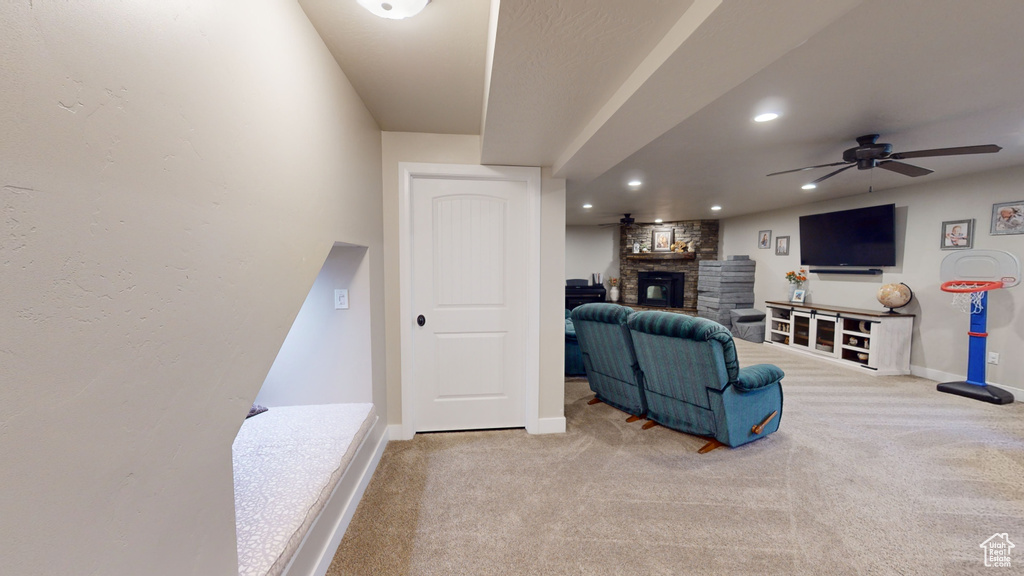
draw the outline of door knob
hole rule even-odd
[[[416,320],[417,324],[421,327],[425,325],[426,321],[425,317],[423,315],[419,315]]]

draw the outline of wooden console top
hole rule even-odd
[[[843,313],[861,316],[878,317],[914,317],[914,314],[896,313],[890,313],[886,311],[882,311],[852,308],[836,306],[824,305],[806,304],[782,301],[765,301],[766,306],[782,307],[794,309],[801,309],[822,311],[843,314]]]

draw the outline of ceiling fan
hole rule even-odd
[[[654,225],[654,222],[636,222],[635,218],[632,217],[630,213],[625,213],[618,223],[607,223],[597,225],[600,227],[621,226],[622,227],[631,228],[638,224],[643,225]]]
[[[629,228],[635,226],[635,219],[631,217],[631,213],[626,213],[619,221],[617,224],[613,223],[598,224],[599,227],[621,226]]]
[[[898,161],[906,159],[929,157],[974,154],[995,153],[1003,148],[993,144],[912,151],[892,153],[892,145],[887,143],[877,143],[878,134],[870,134],[856,138],[858,146],[843,151],[843,161],[772,173],[767,176],[772,176],[827,167],[844,166],[808,184],[815,185],[850,168],[856,167],[860,170],[868,170],[876,167],[912,177],[924,176],[934,171],[928,169]]]

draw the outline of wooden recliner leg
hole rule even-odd
[[[628,423],[632,423],[637,421],[641,419],[641,417],[636,415],[632,415],[625,421]]]
[[[712,451],[720,447],[725,445],[717,440],[711,440],[697,451],[702,455]]]
[[[752,427],[751,431],[755,434],[761,434],[764,428],[778,413],[778,410],[772,412],[769,416],[760,423]]]
[[[596,397],[588,401],[588,405],[592,405],[597,404],[602,402],[601,400]]]
[[[657,423],[651,420],[648,420],[647,422],[643,424],[642,428],[643,430],[647,430],[654,427],[659,425]]]

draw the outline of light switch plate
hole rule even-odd
[[[335,309],[349,309],[348,293],[348,289],[335,289]]]

